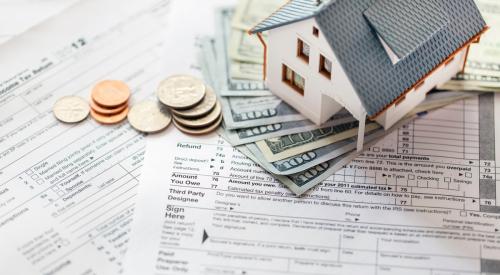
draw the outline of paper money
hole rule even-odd
[[[500,92],[500,5],[500,1],[496,0],[475,0],[482,15],[490,29],[481,36],[480,43],[471,45],[467,58],[464,74],[459,74],[449,82],[439,87],[439,89],[457,89],[469,91],[485,91]]]
[[[229,142],[234,146],[250,143],[261,140],[287,135],[320,129],[320,128],[343,124],[356,121],[356,120],[349,112],[344,110],[336,114],[327,122],[320,126],[317,125],[308,120],[285,122],[240,129],[228,130],[224,130],[227,134],[226,136]]]
[[[285,159],[306,152],[356,136],[358,132],[358,121],[323,128],[316,130],[269,139],[258,141],[255,143],[267,161],[272,162]],[[375,123],[368,123],[365,128],[365,134],[376,129],[380,128],[380,125]]]
[[[264,53],[263,46],[256,35],[250,35],[246,32],[239,30],[232,29],[230,36],[229,48],[229,56],[232,61],[237,61],[248,62],[252,63],[263,64]]]
[[[363,153],[356,150],[353,150],[349,152],[328,161],[319,164],[300,172],[288,175],[281,175],[270,173],[270,174],[284,184],[297,195],[301,195],[303,194],[331,176],[357,157]],[[391,133],[394,129],[398,129],[402,126],[414,120],[417,116],[407,116],[388,130],[378,137],[365,143],[364,148],[368,148],[376,144],[380,140]],[[260,165],[265,169],[265,166],[262,166],[260,159],[256,156],[245,146],[236,146],[237,149],[249,158]]]
[[[438,89],[447,90],[477,91],[492,92],[500,92],[500,77],[486,75],[474,74],[466,74],[460,73],[449,81],[444,84],[439,86]]]
[[[258,147],[254,143],[245,145],[259,160],[259,164],[270,172],[279,175],[288,175],[301,172],[345,154],[355,149],[357,145],[357,137],[352,137],[326,146],[292,156],[285,159],[273,162],[266,162],[264,156]],[[369,142],[378,139],[386,133],[380,128],[367,134],[364,141]]]
[[[267,97],[222,97],[221,100],[223,111],[225,126],[229,129],[247,128],[252,127],[277,123],[306,120],[307,119],[280,99],[274,96],[269,96]]]
[[[233,11],[229,9],[222,9],[217,12],[217,23],[215,44],[206,46],[214,46],[218,58],[210,62],[216,64],[217,70],[217,75],[221,84],[220,95],[225,96],[246,96],[250,97],[257,96],[268,96],[272,94],[267,88],[263,80],[248,80],[235,79],[231,74],[231,61],[229,58],[228,45],[229,47],[229,38],[231,30],[230,23]],[[211,51],[208,49],[204,49],[207,47],[203,47],[204,50]]]
[[[297,195],[300,196],[329,177],[342,168],[355,158],[359,153],[355,151],[350,152],[331,160],[315,166],[305,171],[290,175],[280,175],[269,173],[275,178],[285,185]],[[259,164],[259,158],[255,156],[244,146],[238,146],[237,149],[238,150],[250,159]]]
[[[262,80],[263,78],[263,65],[261,64],[250,63],[244,62],[237,62],[233,61],[230,66],[230,68],[231,76],[236,79],[258,80]]]
[[[283,5],[287,3],[287,0],[240,0],[237,5],[234,17],[232,20],[231,25],[234,29],[235,28],[242,30],[247,31],[266,18],[278,9]]]

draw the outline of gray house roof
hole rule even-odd
[[[252,29],[252,32],[260,32],[275,28],[312,17],[319,8],[317,0],[293,0],[288,3],[279,9]]]
[[[454,52],[485,28],[486,24],[473,0],[333,0],[326,4],[315,6],[316,1],[293,0],[251,30],[252,33],[261,32],[308,18],[315,17],[317,23],[345,71],[361,100],[369,116],[375,116],[445,60]],[[401,60],[394,65],[382,45],[378,37],[379,35]],[[304,10],[308,11],[303,17],[299,16],[299,3],[303,4],[310,3]],[[294,7],[294,13],[279,11],[288,10],[287,6]]]

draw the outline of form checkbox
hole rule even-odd
[[[26,174],[28,175],[32,175],[35,173],[30,169],[26,171]]]
[[[32,174],[34,175],[31,175],[31,178],[34,180],[38,179],[40,177],[36,174]]]
[[[466,217],[467,216],[467,212],[465,211],[460,211],[460,216],[462,217]]]
[[[451,182],[451,177],[444,177],[444,182]]]
[[[41,179],[37,179],[36,181],[38,185],[39,183],[39,185],[44,183],[45,182]]]
[[[472,173],[466,172],[465,175],[466,178],[472,178]]]
[[[378,147],[373,147],[372,150],[374,152],[380,152],[380,148]]]
[[[414,180],[415,179],[415,175],[411,174],[409,174],[408,177],[409,180]]]

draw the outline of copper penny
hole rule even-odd
[[[211,125],[210,125],[205,128],[194,128],[186,127],[180,124],[175,120],[173,120],[174,125],[182,132],[183,132],[190,135],[202,135],[207,134],[212,132],[218,128],[222,121],[223,117],[221,114],[218,119]]]
[[[113,115],[103,115],[96,112],[92,109],[91,109],[90,113],[92,117],[93,118],[98,122],[102,124],[110,125],[111,124],[116,124],[124,120],[127,116],[129,110],[128,105],[126,109],[125,109],[121,112],[117,114]]]
[[[112,108],[106,108],[99,105],[93,100],[91,98],[90,103],[90,107],[97,113],[104,115],[114,115],[119,113],[126,109],[128,105],[128,103],[123,104],[123,105]]]
[[[131,93],[129,88],[124,82],[115,80],[105,80],[96,84],[92,90],[91,95],[92,99],[99,105],[103,107],[111,108],[123,105],[127,102],[129,98]]]

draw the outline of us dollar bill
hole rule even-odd
[[[320,129],[294,134],[258,141],[255,143],[265,158],[269,162],[273,162],[289,158],[296,155],[303,153],[331,144],[356,136],[358,133],[358,121],[354,121],[348,123],[326,127]],[[365,128],[365,134],[381,127],[378,123],[368,123]]]
[[[231,74],[233,78],[238,79],[255,80],[259,80],[263,79],[263,65],[261,64],[250,63],[244,62],[232,62],[230,66]]]
[[[259,149],[254,143],[245,145],[259,160],[259,164],[270,172],[279,175],[288,175],[298,173],[306,170],[352,151],[356,149],[357,143],[357,137],[353,137],[329,145],[306,152],[281,160],[273,162],[267,162],[261,151]],[[385,133],[383,129],[380,128],[367,134],[365,138],[365,142],[370,142],[381,138]]]
[[[353,150],[342,155],[319,164],[300,172],[288,175],[280,175],[270,172],[271,175],[285,185],[297,195],[302,195],[322,182],[330,177],[343,168],[362,153],[355,150]],[[380,140],[402,126],[414,120],[417,116],[408,116],[383,133],[380,137],[365,143],[364,148],[369,148],[375,145]],[[244,145],[236,147],[239,151],[258,164],[261,165],[261,160],[257,157]],[[265,169],[267,167],[261,166]]]
[[[272,176],[285,185],[294,193],[299,196],[304,194],[307,191],[320,183],[341,169],[356,157],[359,153],[352,151],[329,161],[322,163],[304,171],[290,175],[278,175],[269,172]],[[250,159],[259,164],[259,159],[250,152],[246,146],[238,146],[237,149]]]
[[[449,81],[439,86],[438,89],[447,90],[477,91],[490,92],[500,92],[500,77],[496,76],[485,75],[475,74],[470,74],[460,73]]]
[[[235,14],[230,25],[234,28],[246,31],[250,30],[252,28],[278,9],[288,1],[286,0],[239,0],[235,10]]]
[[[472,44],[468,52],[466,65],[463,74],[459,74],[450,81],[439,87],[441,89],[456,89],[468,91],[483,91],[500,92],[500,29],[497,27],[500,26],[500,1],[496,0],[474,0],[480,10],[482,15],[490,29],[483,34],[478,44]]]
[[[328,141],[328,134],[332,133],[332,128],[340,124],[346,123],[344,122],[329,126],[325,125],[322,127],[297,133],[297,136],[291,133],[274,138],[261,139],[261,142],[257,141],[256,144],[262,144],[263,141],[272,146],[276,146],[273,152],[286,152],[288,148],[298,147],[296,152],[300,152],[303,154],[314,151],[314,149],[319,148]],[[425,100],[415,108],[407,114],[407,118],[419,115],[425,115],[426,112],[451,104],[457,101],[479,95],[480,93],[475,92],[449,91],[442,91],[428,94]],[[285,153],[286,158],[281,159],[282,162],[301,154],[299,153],[293,154],[291,150],[288,156]],[[320,141],[323,136],[323,143],[317,143],[315,147],[313,142],[306,142],[314,140],[315,135]],[[373,131],[377,131],[378,127],[374,127],[377,129],[372,129],[367,125],[366,131],[371,133],[366,138],[370,137]],[[340,121],[339,117],[334,116],[333,121],[341,122]],[[278,144],[268,143],[268,140],[278,141]],[[302,145],[302,148],[312,148],[305,151],[305,149],[300,150]],[[256,146],[261,153],[261,146]],[[322,133],[319,129],[328,130]],[[350,122],[355,124],[353,117]],[[263,156],[265,160],[270,156]],[[280,161],[280,158],[276,158],[276,161]],[[269,161],[268,162],[273,163],[273,161]],[[317,135],[314,134],[316,131]]]
[[[225,125],[228,129],[232,129],[247,128],[285,122],[306,120],[306,118],[300,114],[294,109],[280,99],[274,96],[269,96],[267,97],[221,97],[220,101],[222,106]]]
[[[241,30],[232,29],[230,34],[229,51],[229,56],[232,62],[236,61],[253,63],[260,64],[264,64],[263,59],[264,53],[263,46],[256,35],[250,35],[246,32]],[[259,76],[262,78],[262,75]]]
[[[234,146],[255,142],[261,140],[287,135],[320,129],[320,128],[333,126],[356,121],[356,120],[348,111],[344,110],[335,115],[323,125],[319,126],[308,120],[284,122],[280,122],[272,124],[253,127],[230,130],[224,129],[226,132],[226,136],[229,142]]]
[[[221,88],[224,84],[218,81],[217,71],[213,69],[216,67],[211,59],[217,59],[219,53],[212,47],[216,40],[208,38],[203,38],[200,40],[201,50],[198,56],[200,66],[204,77],[217,92],[222,106],[225,125],[227,130],[243,128],[258,127],[258,126],[297,121],[307,120],[290,106],[276,96],[237,97],[223,97],[220,92]]]
[[[217,59],[212,61],[216,64],[217,70],[217,74],[220,79],[221,86],[220,93],[221,96],[245,96],[249,97],[262,96],[269,96],[273,94],[267,89],[263,79],[257,80],[246,79],[246,80],[234,78],[231,74],[231,61],[229,57],[229,52],[228,48],[231,29],[230,22],[233,12],[231,9],[222,9],[217,11],[216,17],[217,21],[216,36],[214,46],[217,53]]]

